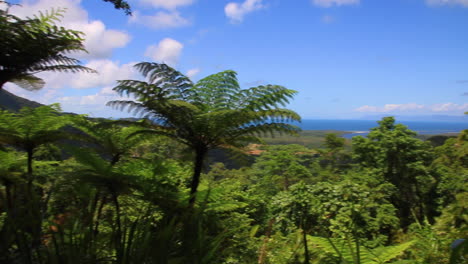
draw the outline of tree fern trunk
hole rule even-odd
[[[307,239],[306,231],[304,230],[304,226],[302,230],[303,235],[304,251],[304,264],[310,264],[310,257],[308,248]]]
[[[200,149],[196,149],[195,153],[194,168],[191,185],[190,196],[189,205],[192,207],[194,205],[196,198],[195,198],[197,190],[200,180],[201,173],[203,166],[203,162],[207,152],[206,148],[198,148]]]
[[[27,152],[27,167],[28,179],[28,183],[31,184],[32,182],[32,176],[33,170],[32,166],[33,158],[33,151],[32,149],[28,149]]]
[[[115,206],[116,214],[116,223],[117,227],[116,234],[116,251],[117,263],[122,263],[123,259],[123,250],[122,235],[121,216],[120,205],[118,199],[118,194],[113,190],[111,191],[112,195],[112,198]]]

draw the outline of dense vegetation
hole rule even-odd
[[[277,144],[290,142],[299,130],[288,122],[301,119],[295,112],[282,108],[296,92],[281,86],[270,85],[241,90],[234,71],[226,71],[211,75],[196,83],[164,64],[142,63],[136,65],[147,81],[123,80],[113,89],[123,95],[130,95],[133,100],[109,102],[111,106],[132,111],[143,116],[139,121],[92,120],[84,116],[62,114],[58,105],[0,111],[0,263],[230,263],[338,263],[465,263],[467,256],[467,224],[468,130],[462,131],[457,137],[423,141],[413,132],[390,117],[383,118],[367,137],[353,137],[351,145],[337,134],[325,134],[322,146],[313,149],[307,144]],[[39,88],[43,84],[33,73],[44,70],[85,70],[72,58],[56,56],[64,51],[82,48],[80,33],[55,27],[47,15],[25,20],[0,12],[2,31],[11,34],[11,43],[2,42],[6,49],[16,53],[5,53],[0,68],[0,87],[6,82],[16,82],[30,88]],[[20,45],[23,37],[42,38],[44,33],[58,34],[56,44],[44,39],[56,53],[42,53],[26,62],[28,46]],[[210,164],[206,161],[221,149],[231,155],[233,159],[248,160],[242,168],[230,169],[223,163]],[[275,141],[276,145],[263,144],[261,138],[280,134],[285,142]],[[117,5],[126,1],[109,1]]]
[[[147,121],[129,122],[91,121],[82,116],[59,115],[58,105],[22,109],[19,113],[0,112],[0,139],[2,143],[0,171],[1,186],[0,257],[2,263],[387,263],[449,263],[452,242],[467,235],[466,222],[468,130],[463,131],[457,138],[449,138],[442,146],[435,147],[416,138],[414,133],[390,117],[383,119],[367,138],[353,137],[351,150],[345,150],[343,139],[333,134],[326,135],[324,147],[314,150],[298,145],[260,146],[262,150],[251,166],[230,170],[220,163],[214,164],[202,174],[195,204],[191,206],[191,184],[193,180],[193,153],[187,151],[187,147],[156,129],[149,134]]]

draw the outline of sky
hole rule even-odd
[[[468,0],[128,0],[133,12],[133,16],[126,16],[124,12],[101,0],[43,0],[11,1],[22,5],[10,7],[10,12],[21,17],[29,16],[58,7],[67,9],[60,24],[68,28],[79,30],[86,34],[85,46],[89,53],[72,54],[85,65],[97,70],[98,74],[41,73],[37,75],[46,81],[46,86],[38,92],[29,92],[8,83],[6,89],[20,96],[46,104],[60,103],[63,110],[98,117],[124,117],[130,114],[111,109],[105,103],[119,98],[112,89],[116,84],[116,80],[143,78],[133,67],[136,62],[149,61],[169,64],[195,81],[209,75],[228,69],[236,71],[242,88],[268,84],[281,85],[299,92],[287,107],[296,111],[305,119],[353,119],[381,115],[414,116],[461,116],[468,108]]]

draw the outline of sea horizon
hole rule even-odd
[[[370,132],[371,129],[378,126],[378,120],[369,120],[347,119],[305,119],[300,122],[294,122],[293,124],[299,127],[303,130],[331,130],[347,132],[348,137],[350,134],[357,135],[364,135]],[[437,134],[458,133],[465,129],[468,129],[468,121],[398,121],[397,119],[396,123],[405,125],[410,129],[420,134]]]

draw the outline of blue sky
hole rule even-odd
[[[48,84],[40,92],[27,92],[11,85],[6,88],[14,93],[47,104],[59,101],[65,111],[105,117],[120,117],[128,114],[111,110],[103,104],[118,97],[111,91],[117,79],[135,79],[141,77],[131,68],[134,63],[142,61],[165,62],[196,80],[213,73],[228,69],[237,70],[240,83],[245,88],[262,84],[278,84],[300,92],[288,107],[296,111],[304,118],[326,118],[354,119],[366,116],[381,115],[415,116],[424,115],[462,115],[468,108],[468,0],[229,0],[130,0],[134,15],[130,17],[99,0],[40,0],[36,1],[19,1],[23,6],[11,8],[11,12],[20,16],[31,15],[55,7],[67,7],[67,12],[61,23],[65,26],[86,32],[88,54],[75,54],[85,64],[98,70],[100,75],[81,74],[75,75],[48,73],[39,74]]]

